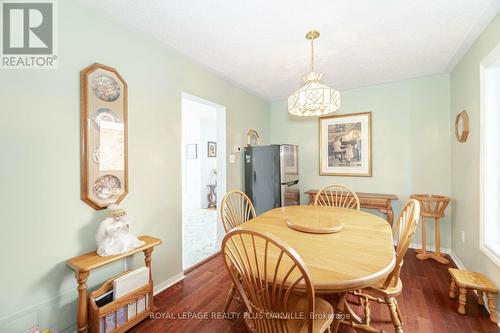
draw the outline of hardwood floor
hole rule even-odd
[[[401,277],[404,285],[403,293],[398,299],[404,318],[403,331],[410,333],[431,333],[465,332],[470,333],[489,332],[500,332],[499,328],[489,321],[487,312],[482,306],[478,306],[476,296],[469,292],[466,309],[467,316],[457,314],[458,301],[449,299],[448,295],[449,277],[447,270],[448,266],[437,263],[432,260],[420,261],[416,259],[414,251],[410,250],[406,256]],[[225,298],[230,285],[230,280],[220,255],[188,273],[184,281],[178,283],[155,297],[158,319],[148,319],[129,332],[173,332],[177,333],[190,332],[218,333],[229,332],[246,332],[242,318],[224,319],[212,318],[212,313],[217,314],[222,309]],[[390,319],[389,311],[385,305],[372,304],[372,325],[388,332],[394,332]],[[242,312],[244,307],[234,301],[229,310],[236,316]],[[190,312],[209,319],[195,319],[186,317]],[[341,327],[340,332],[345,333],[355,331],[348,327]]]

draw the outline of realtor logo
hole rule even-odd
[[[23,2],[19,0],[2,0],[0,3],[2,24],[1,25],[1,69],[56,68],[57,64],[55,29],[55,5],[54,0],[51,0]]]

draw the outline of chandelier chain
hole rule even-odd
[[[314,39],[311,39],[311,72],[314,72]]]

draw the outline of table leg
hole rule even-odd
[[[145,265],[149,270],[149,280],[151,284],[153,283],[151,265],[151,257],[153,250],[153,248],[150,248],[143,251],[145,256]],[[153,292],[150,293],[149,302],[150,306],[152,309],[154,305],[154,301]]]
[[[77,316],[78,332],[80,333],[87,332],[88,324],[88,320],[87,297],[87,285],[86,283],[90,272],[76,272],[75,274],[78,284],[78,292],[79,296],[77,312]]]
[[[392,228],[394,218],[394,214],[393,209],[391,204],[389,203],[388,207],[387,208],[387,220],[391,226]]]

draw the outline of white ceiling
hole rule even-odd
[[[316,70],[326,73],[322,82],[341,90],[445,72],[449,71],[465,52],[500,8],[500,0],[266,0],[77,0],[83,5],[103,14],[116,22],[144,32],[199,63],[246,88],[272,100],[285,98],[301,85],[301,76],[309,70],[310,47],[304,36],[308,30],[315,29],[321,31],[321,37],[315,44]]]

